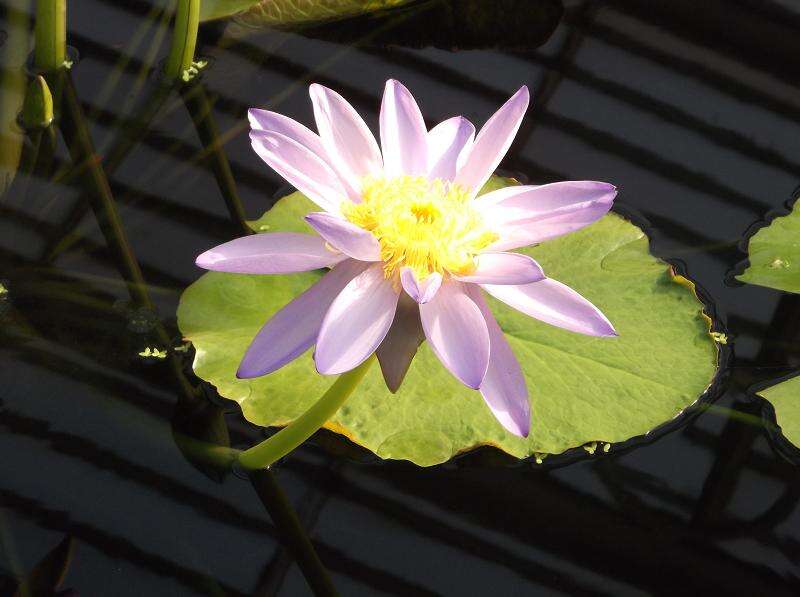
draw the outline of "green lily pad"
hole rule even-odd
[[[796,447],[800,449],[800,376],[797,376],[760,391],[758,395],[770,402],[775,411],[777,422],[784,436]]]
[[[461,385],[443,368],[426,343],[422,345],[399,392],[393,395],[386,388],[376,365],[341,410],[325,425],[386,459],[407,459],[423,466],[435,465],[478,446],[491,445],[519,458],[536,454],[555,454],[594,442],[614,443],[645,434],[678,415],[706,391],[716,372],[718,355],[699,301],[684,279],[673,276],[668,265],[650,256],[644,232],[621,217],[612,213],[584,230],[523,250],[540,262],[549,276],[566,283],[595,303],[611,320],[620,334],[619,338],[593,338],[572,333],[534,320],[489,297],[489,302],[526,374],[532,405],[532,432],[526,440],[509,434],[494,418],[478,393]],[[311,351],[272,375],[250,380],[236,379],[235,372],[248,344],[265,320],[321,276],[316,272],[282,276],[255,276],[208,272],[184,291],[178,311],[179,327],[196,348],[195,373],[216,386],[221,395],[239,402],[246,418],[258,426],[285,426],[311,406],[333,381],[315,373]],[[282,199],[254,225],[257,230],[305,230],[301,215],[318,209],[298,192]]]
[[[259,0],[204,0],[201,10],[201,20],[234,16],[232,25],[225,34],[233,37],[244,36],[256,29],[267,28],[293,30],[306,37],[341,44],[372,48],[400,47],[415,48],[435,47],[449,51],[492,48],[514,51],[529,51],[544,44],[552,35],[563,15],[564,9],[560,0]]]
[[[219,19],[239,14],[249,22],[257,23],[262,26],[282,26],[315,23],[350,17],[375,11],[397,7],[412,0],[204,0],[201,2],[200,17],[201,21]]]
[[[737,279],[744,282],[795,293],[800,293],[800,209],[796,203],[791,213],[785,216],[776,218],[767,226],[759,230],[749,241],[749,266]]]

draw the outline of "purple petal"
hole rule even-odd
[[[490,192],[475,199],[475,207],[488,215],[497,212],[511,219],[517,219],[561,209],[576,204],[598,201],[612,203],[617,191],[616,187],[610,183],[593,181],[562,181],[538,186],[527,185],[509,186]]]
[[[374,352],[385,337],[393,321],[399,295],[394,289],[391,280],[385,279],[382,264],[374,264],[350,282],[335,299],[327,313],[320,329],[315,355],[316,369],[323,374],[338,374],[352,369],[360,364]]]
[[[380,134],[385,176],[389,178],[405,175],[427,175],[427,131],[422,114],[413,96],[408,89],[396,80],[387,80],[380,112]]]
[[[281,274],[312,270],[330,266],[341,261],[347,257],[328,249],[324,240],[318,236],[296,233],[264,233],[238,238],[218,246],[201,254],[196,260],[196,265],[207,270],[249,274]]]
[[[436,294],[442,283],[442,275],[436,272],[431,274],[421,282],[417,278],[412,269],[408,267],[403,267],[400,276],[402,286],[408,295],[415,301],[420,304],[429,302]]]
[[[571,288],[555,280],[547,278],[541,281],[519,286],[495,285],[486,285],[482,287],[494,297],[525,314],[555,326],[583,334],[595,336],[616,336],[617,334],[612,325],[599,309]]]
[[[517,132],[529,102],[529,93],[527,87],[523,86],[488,120],[479,133],[465,162],[459,169],[455,181],[473,191],[473,196],[479,191],[495,170],[508,150]]]
[[[284,115],[263,109],[251,108],[248,112],[248,117],[252,130],[270,131],[284,135],[304,146],[327,163],[327,155],[318,135],[300,123]]]
[[[464,384],[473,389],[479,388],[485,376],[489,363],[490,343],[486,323],[478,307],[466,293],[464,284],[457,282],[448,282],[441,287],[433,300],[420,306],[420,312],[423,328],[434,352],[447,369]]]
[[[496,418],[509,432],[522,437],[529,435],[531,419],[530,404],[526,381],[519,364],[510,346],[478,287],[471,285],[468,289],[470,296],[478,306],[486,322],[490,340],[490,359],[486,375],[480,388],[483,398]]]
[[[406,293],[401,293],[399,299],[395,316],[389,331],[376,351],[386,385],[390,392],[394,393],[399,389],[419,346],[425,338],[421,323],[418,305]]]
[[[350,191],[352,200],[359,200],[362,177],[381,174],[383,165],[379,147],[372,133],[353,107],[340,95],[334,91],[319,84],[312,84],[309,89],[319,134],[329,160]]]
[[[484,253],[476,256],[476,269],[472,274],[464,276],[456,276],[455,278],[463,282],[482,284],[519,285],[535,282],[544,279],[545,275],[538,263],[529,256],[513,253]]]
[[[616,187],[607,183],[587,181],[567,181],[535,187],[507,187],[478,198],[475,202],[476,207],[483,213],[486,224],[500,235],[500,239],[490,246],[490,250],[504,250],[537,243],[577,230],[594,222],[608,212],[616,195]]]
[[[327,211],[338,213],[340,204],[349,197],[339,179],[327,163],[306,147],[291,138],[276,132],[252,130],[250,134],[252,147],[260,157],[286,180],[318,205]]]
[[[429,170],[428,177],[432,179],[439,178],[447,180],[455,179],[458,168],[466,159],[473,143],[475,132],[474,124],[461,116],[448,119],[437,125],[428,132],[428,162]]]
[[[365,264],[354,260],[348,260],[339,264],[308,289],[273,315],[260,330],[249,346],[241,362],[236,375],[240,378],[250,378],[268,374],[277,370],[301,355],[315,342],[325,314],[335,298],[348,282],[363,271]]]
[[[314,212],[305,216],[305,220],[329,243],[335,248],[353,258],[363,261],[380,261],[380,244],[372,233],[336,216],[322,212]]]

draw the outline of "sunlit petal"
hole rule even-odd
[[[374,353],[386,335],[393,321],[399,295],[390,281],[384,278],[382,265],[375,264],[353,279],[342,291],[332,303],[320,328],[315,355],[317,370],[323,374],[338,374],[353,369]]]
[[[286,136],[276,132],[253,130],[250,134],[252,147],[261,158],[292,185],[322,208],[333,213],[338,213],[341,204],[347,197],[347,192],[334,172],[328,164],[305,146]]]
[[[198,266],[208,270],[249,274],[281,274],[312,270],[330,266],[346,258],[346,256],[329,249],[323,239],[313,235],[294,233],[264,233],[238,238],[218,246],[201,254],[195,261]]]
[[[412,94],[402,84],[395,80],[390,80],[386,82],[380,113],[380,134],[385,176],[390,177],[405,175],[425,175],[427,171],[427,131],[421,112]]]
[[[493,173],[507,152],[518,130],[529,102],[529,93],[527,87],[523,86],[487,121],[478,134],[473,144],[468,157],[457,173],[455,181],[460,184],[472,190],[473,195],[477,193]]]
[[[430,179],[440,178],[446,180],[451,180],[455,179],[458,168],[467,158],[474,140],[475,126],[464,117],[458,116],[444,121],[432,128],[427,134],[428,156],[428,175]]]
[[[420,305],[420,313],[424,331],[433,351],[448,370],[463,383],[472,389],[479,389],[488,368],[490,343],[486,322],[478,307],[465,291],[464,284],[457,282],[450,282],[442,286],[430,302]]]
[[[454,277],[463,282],[482,284],[504,284],[519,285],[538,281],[545,278],[545,274],[537,262],[528,256],[515,253],[484,253],[475,257],[476,268],[470,275],[456,276]]]
[[[260,330],[249,346],[240,364],[237,374],[238,378],[251,378],[261,376],[276,371],[302,354],[315,343],[323,319],[332,302],[348,282],[363,271],[367,264],[353,260],[348,260],[339,264],[308,289],[272,316]]]
[[[470,285],[468,289],[470,296],[481,311],[485,319],[490,339],[490,357],[487,372],[480,387],[480,391],[485,401],[496,418],[509,432],[522,437],[527,437],[530,431],[531,417],[530,402],[525,378],[519,364],[510,346],[478,287]]]
[[[363,261],[380,261],[380,245],[378,241],[370,232],[336,216],[322,212],[317,212],[306,215],[305,219],[330,245],[353,258]]]
[[[613,326],[601,311],[585,298],[567,286],[555,280],[547,278],[541,281],[520,286],[500,285],[486,285],[482,287],[494,297],[525,314],[550,324],[572,331],[593,336],[616,336],[617,334]]]
[[[316,122],[321,141],[327,153],[329,160],[347,187],[352,199],[357,200],[363,177],[382,174],[383,165],[380,150],[374,136],[358,113],[341,95],[330,89],[318,84],[312,84],[309,89]]]
[[[408,295],[416,302],[421,304],[429,302],[435,295],[442,283],[442,276],[437,272],[432,273],[423,280],[418,280],[412,268],[404,267],[401,271],[400,277],[402,286]]]

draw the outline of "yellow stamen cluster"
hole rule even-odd
[[[403,176],[394,178],[365,178],[362,184],[362,202],[344,204],[341,211],[349,221],[371,232],[379,240],[386,278],[393,278],[404,265],[412,268],[418,279],[424,279],[433,272],[466,275],[474,270],[474,257],[498,238],[484,223],[480,214],[473,207],[468,191],[461,186],[439,179],[431,180],[421,176]]]

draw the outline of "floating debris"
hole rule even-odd
[[[710,334],[712,338],[716,342],[723,345],[726,345],[728,341],[727,335],[721,332],[711,332]]]
[[[167,356],[167,350],[160,350],[156,348],[147,347],[144,351],[138,353],[138,355],[142,357],[147,358],[165,359]]]
[[[199,75],[200,71],[208,65],[208,60],[199,60],[197,61],[193,61],[191,65],[181,73],[181,78],[185,83],[190,81]]]

